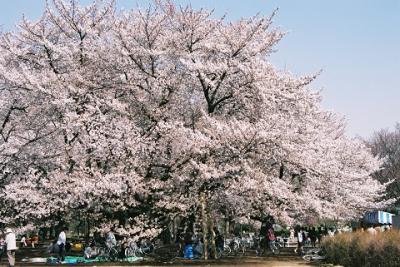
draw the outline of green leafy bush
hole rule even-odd
[[[328,262],[345,266],[346,267],[391,267],[400,266],[400,231],[396,230],[392,230],[381,233],[379,231],[376,236],[366,232],[344,233],[331,237],[324,237],[322,244],[322,248],[325,250]]]

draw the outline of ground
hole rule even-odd
[[[256,257],[253,252],[249,252],[244,256],[231,256],[218,260],[211,260],[207,261],[201,260],[187,260],[180,258],[171,259],[164,261],[156,260],[151,258],[145,262],[129,263],[125,262],[105,263],[81,264],[72,264],[72,266],[129,266],[127,265],[136,266],[193,266],[216,266],[223,267],[234,266],[249,267],[253,266],[260,267],[284,267],[313,266],[294,254],[293,249],[285,248],[280,255],[268,255],[261,257]],[[49,264],[41,264],[37,263],[35,264],[27,262],[22,262],[22,258],[41,257],[48,257],[45,246],[33,249],[31,248],[24,248],[17,251],[17,266],[54,266],[55,264],[47,265]],[[7,259],[3,256],[0,266],[7,266]],[[71,265],[65,265],[70,267]]]

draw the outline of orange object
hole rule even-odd
[[[81,243],[74,243],[72,247],[73,252],[74,251],[78,251],[77,252],[83,251],[83,244]]]

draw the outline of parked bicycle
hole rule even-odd
[[[224,240],[224,243],[223,248],[218,248],[217,246],[217,258],[219,258],[227,256],[231,254],[232,252],[232,250],[229,243],[226,241],[228,240]]]
[[[231,250],[231,251],[235,256],[238,255],[244,255],[246,251],[246,247],[245,244],[240,237],[234,237],[234,238],[228,241],[227,239],[227,241]]]
[[[125,253],[124,253],[126,257],[133,257],[131,256],[138,257],[143,257],[151,253],[154,249],[154,245],[149,242],[144,241],[140,242],[140,245],[137,244],[137,242],[133,242],[133,241],[129,243],[128,247],[125,248]]]
[[[323,260],[327,257],[324,254],[324,253],[321,248],[313,248],[305,251],[305,253],[302,258],[306,261],[308,262],[319,261]]]
[[[117,260],[119,255],[119,251],[118,246],[111,246],[113,247],[107,246],[103,246],[98,249],[98,257],[104,258],[105,260],[109,261],[113,261]]]
[[[256,253],[259,256],[263,255],[267,251],[271,252],[273,254],[279,254],[281,249],[283,246],[283,244],[282,243],[277,241],[277,240],[272,241],[268,241],[267,239],[258,237],[255,241]]]

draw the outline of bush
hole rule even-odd
[[[326,253],[327,261],[334,264],[338,264],[347,267],[389,267],[400,266],[400,231],[396,230],[391,230],[381,233],[378,232],[376,236],[374,236],[366,232],[344,233],[331,237],[326,237],[322,243],[322,247]]]

